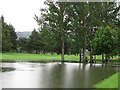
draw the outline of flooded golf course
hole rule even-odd
[[[93,64],[72,63],[50,62],[52,63],[41,63],[23,62],[16,62],[12,63],[4,62],[0,64],[0,67],[3,69],[1,73],[0,71],[0,83],[2,83],[2,85],[0,87],[5,88],[92,88],[93,86],[94,85],[114,74],[117,72],[118,68],[111,65]]]

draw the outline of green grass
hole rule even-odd
[[[43,60],[60,60],[61,59],[61,55],[59,55],[53,54],[55,55],[47,54],[43,55],[45,54],[34,54],[20,53],[2,53],[2,59],[5,60],[9,60],[7,61],[12,60],[18,60],[31,61],[38,60],[36,61]],[[71,55],[65,55],[65,60],[71,60],[78,61],[79,60],[79,56]],[[1,56],[1,52],[0,54]]]
[[[38,61],[43,60],[41,61],[46,60],[48,60],[46,61],[51,60],[61,60],[61,55],[53,54],[55,55],[47,54],[43,55],[45,54],[35,54],[21,53],[13,53],[7,52],[9,53],[0,53],[0,60],[4,60],[11,61],[11,60],[14,61],[18,60],[21,61],[19,60],[26,61]],[[70,62],[70,60],[75,61],[79,61],[79,54],[78,56],[72,55],[65,55],[65,60],[69,60]],[[96,58],[98,61],[101,60],[101,55],[97,55]],[[88,58],[87,59],[89,60],[89,55],[87,56]]]
[[[119,85],[118,80],[119,80],[120,80],[120,72],[118,73],[117,73],[104,80],[97,84],[92,87],[96,88],[118,88]],[[118,78],[119,78],[119,79],[118,79]]]
[[[2,60],[2,53],[0,53],[0,60]]]

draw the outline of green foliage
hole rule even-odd
[[[46,41],[44,40],[46,44],[47,47],[49,44],[50,48],[50,51],[48,52],[57,52],[58,54],[61,53],[61,60],[64,60],[64,55],[65,51],[67,54],[67,37],[69,36],[67,36],[69,28],[68,30],[68,24],[69,20],[68,20],[69,18],[67,14],[68,4],[69,3],[61,2],[52,2],[46,1],[45,4],[49,7],[46,9],[41,9],[41,14],[40,18],[41,17],[40,19],[38,16],[35,16],[36,21],[37,21],[41,28],[41,32],[49,32],[48,33],[48,34],[46,33],[46,35],[42,37],[45,39],[46,39]],[[46,38],[47,35],[47,40]],[[47,41],[49,42],[46,42]]]
[[[17,35],[15,31],[15,28],[11,25],[9,25],[10,35],[11,39],[10,37],[12,45],[12,50],[17,50],[17,42],[16,38],[17,40]]]
[[[2,50],[5,51],[10,51],[13,45],[11,41],[10,30],[8,28],[8,24],[7,26],[5,22],[2,28]]]
[[[19,38],[19,40],[17,42],[18,47],[17,45],[18,49],[18,52],[22,52],[26,51],[30,52],[31,49],[29,45],[29,39],[25,38]]]
[[[20,38],[18,41],[18,50],[21,51],[26,51],[30,52],[43,53],[47,52],[48,53],[52,53],[56,52],[58,54],[63,54],[61,55],[68,54],[79,54],[82,52],[82,48],[84,49],[83,56],[85,56],[86,50],[90,51],[91,56],[92,54],[92,47],[94,50],[93,54],[99,54],[104,53],[113,54],[120,53],[119,32],[119,28],[117,32],[110,27],[116,28],[114,27],[119,27],[120,25],[119,20],[116,18],[118,14],[119,8],[117,8],[115,3],[113,2],[85,2],[58,2],[54,1],[54,2],[45,1],[45,6],[46,4],[47,8],[42,8],[40,11],[40,15],[38,16],[35,15],[35,19],[37,22],[39,26],[39,32],[34,29],[29,39],[24,38]],[[7,51],[16,50],[17,46],[16,38],[17,40],[17,38],[14,27],[12,25],[8,25],[4,20],[4,19],[3,15],[0,20],[2,24],[2,31],[3,39],[2,43],[3,47],[3,51]],[[115,34],[118,33],[118,35]]]
[[[114,53],[120,56],[120,19],[119,17],[116,27],[118,38],[118,43],[116,48],[113,53]],[[119,7],[118,11],[120,9],[120,5]],[[120,16],[120,15],[119,14],[119,16]]]
[[[32,50],[36,52],[37,53],[43,50],[44,42],[43,44],[41,33],[38,32],[34,29],[32,32],[32,33],[29,38],[29,45],[31,49]]]
[[[40,32],[42,36],[43,40],[44,44],[45,42],[44,49],[45,51],[49,52],[53,52],[62,53],[63,48],[64,49],[64,53],[71,54],[77,54],[81,53],[81,48],[83,48],[84,54],[83,56],[85,57],[86,47],[91,53],[92,56],[92,41],[94,37],[96,31],[99,27],[103,27],[107,25],[114,27],[118,20],[117,20],[116,16],[118,12],[118,8],[117,8],[115,3],[113,2],[100,2],[102,3],[94,2],[68,2],[52,2],[46,1],[45,4],[46,6],[47,4],[48,8],[44,8],[40,10],[42,15],[38,16],[35,15],[35,19],[40,27]],[[111,52],[111,50],[109,51],[108,50],[104,52]],[[110,48],[111,46],[107,47]],[[62,51],[61,49],[62,47]],[[94,55],[94,52],[93,53]]]
[[[117,28],[117,33],[118,39],[116,48],[113,50],[113,55],[119,55],[120,57],[120,28]]]
[[[120,30],[119,28],[118,35],[118,46],[117,44],[118,50],[117,48],[119,56],[120,56]]]
[[[7,51],[16,50],[17,48],[17,42],[16,44],[17,35],[16,35],[14,27],[12,25],[8,25],[5,21],[4,23],[4,18],[5,17],[1,16],[2,28],[2,51]]]
[[[102,27],[97,30],[95,34],[95,38],[93,40],[93,48],[95,53],[96,51],[96,54],[103,54],[101,53],[111,54],[114,49],[116,48],[118,40],[117,33],[114,29],[108,26],[104,27]]]

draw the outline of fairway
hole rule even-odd
[[[51,55],[53,54],[36,54],[22,53],[12,53],[8,52],[10,53],[0,53],[0,59],[4,61],[60,61],[61,59],[61,55],[59,54],[60,55],[55,54]],[[66,61],[79,61],[79,55],[66,55],[64,56],[65,60]],[[101,57],[102,59],[101,55],[96,55],[96,59],[97,61],[101,61]],[[88,62],[90,60],[89,55],[87,55]],[[114,59],[116,59],[115,57]]]
[[[20,53],[2,53],[2,60],[6,60],[10,61],[11,60],[16,60],[14,61],[18,60],[31,61],[35,61],[38,60],[36,61],[43,60],[61,60],[61,55],[53,54],[54,55],[48,54],[34,54]],[[79,56],[71,55],[65,55],[65,60],[69,60],[78,61],[79,60]]]

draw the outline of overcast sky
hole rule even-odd
[[[36,22],[33,18],[35,14],[39,15],[40,11],[39,12],[40,8],[44,7],[44,4],[43,4],[45,0],[0,0],[0,17],[2,14],[5,18],[5,20],[9,25],[9,23],[13,25],[15,29],[15,31],[32,31],[33,29],[38,27]],[[120,1],[120,0],[117,0],[119,1]]]
[[[37,15],[41,12],[40,11],[39,12],[40,8],[44,7],[44,4],[43,4],[45,0],[0,0],[0,17],[2,14],[5,18],[5,20],[8,24],[11,23],[14,27],[16,32],[17,31],[32,31],[33,29],[38,27],[36,22],[33,18],[36,13]]]

